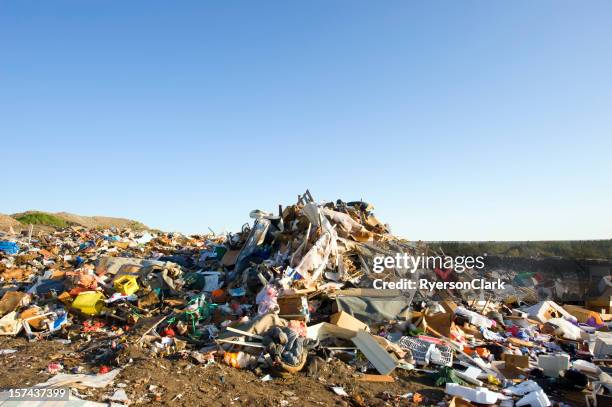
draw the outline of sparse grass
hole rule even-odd
[[[56,216],[50,214],[39,212],[31,213],[18,217],[17,220],[22,223],[25,224],[43,225],[62,228],[68,226],[68,222]]]

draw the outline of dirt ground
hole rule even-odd
[[[434,405],[445,397],[442,388],[436,388],[428,377],[420,374],[397,370],[395,383],[369,383],[356,381],[356,372],[351,366],[334,359],[328,363],[314,357],[304,371],[286,378],[276,377],[266,383],[260,380],[266,373],[241,370],[218,363],[208,366],[193,363],[187,360],[150,356],[134,346],[129,346],[123,353],[119,360],[124,366],[114,383],[105,389],[83,389],[78,392],[88,400],[105,401],[119,383],[126,383],[125,389],[132,404],[192,406],[204,405],[211,406],[400,406],[413,405],[408,400],[398,396],[417,391],[426,397],[424,405]],[[16,349],[16,353],[0,356],[3,372],[0,376],[0,388],[31,386],[45,381],[52,375],[47,372],[47,365],[53,361],[62,362],[65,373],[78,366],[82,367],[82,373],[97,372],[99,368],[87,362],[86,353],[80,352],[84,345],[78,343],[64,344],[54,341],[29,342],[24,338],[12,338],[2,337],[0,341],[0,349]],[[331,386],[342,386],[350,397],[339,397],[332,391]]]
[[[442,387],[435,387],[432,378],[426,374],[398,369],[394,373],[395,383],[374,383],[357,381],[358,375],[353,367],[337,359],[332,359],[328,362],[316,356],[310,358],[303,371],[288,377],[274,377],[272,381],[262,382],[265,372],[241,370],[227,366],[220,362],[207,366],[173,356],[152,356],[136,345],[129,345],[112,358],[108,363],[121,366],[122,370],[113,383],[104,389],[79,389],[79,396],[88,400],[103,402],[120,386],[124,386],[131,405],[218,406],[356,406],[360,407],[395,406],[414,406],[413,400],[400,396],[416,392],[425,397],[420,406],[433,406],[444,400],[448,401]],[[30,342],[24,338],[0,337],[0,349],[16,349],[16,353],[0,355],[2,370],[0,377],[0,388],[27,387],[46,381],[52,376],[46,369],[50,362],[60,362],[64,367],[63,372],[69,373],[80,366],[80,373],[98,373],[100,363],[91,363],[96,351],[87,351],[88,343],[77,341],[67,344],[52,340]],[[552,384],[545,390],[552,400],[561,401],[577,407],[584,407],[584,392],[563,391]],[[348,393],[348,397],[337,396],[332,390],[332,386],[340,386]]]

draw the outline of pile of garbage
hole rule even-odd
[[[482,291],[375,289],[372,281],[427,278],[431,281],[462,280],[475,277],[475,270],[457,273],[452,269],[419,269],[416,274],[396,266],[374,273],[375,257],[434,252],[421,242],[410,242],[391,235],[389,227],[374,217],[372,205],[361,201],[316,203],[308,191],[294,203],[275,212],[251,211],[252,225],[246,224],[239,233],[184,236],[178,233],[71,227],[38,236],[5,236],[0,239],[0,336],[26,336],[30,341],[57,340],[88,342],[94,364],[105,378],[128,363],[121,352],[136,346],[152,358],[182,358],[201,365],[221,363],[240,369],[250,369],[267,378],[297,374],[316,356],[339,359],[357,368],[363,381],[392,382],[397,369],[427,376],[449,396],[435,402],[441,405],[491,404],[542,407],[554,404],[603,406],[612,405],[612,335],[610,331],[612,291],[604,304],[563,304],[539,300],[529,284],[516,284],[516,276],[485,270],[483,275],[510,282],[508,289],[484,296]],[[61,366],[50,366],[58,379],[39,384],[45,388],[83,374],[61,373]],[[417,393],[410,399],[415,404],[428,402]],[[332,388],[338,395],[346,392],[341,388]],[[577,394],[576,400],[568,399],[567,393]]]

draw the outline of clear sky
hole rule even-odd
[[[134,218],[154,227],[185,232],[238,230],[254,208],[274,211],[278,204],[289,204],[307,188],[319,200],[365,200],[374,204],[380,220],[390,223],[394,232],[412,240],[512,240],[612,238],[612,1],[212,1],[51,1],[7,0],[0,2],[0,212],[11,213],[32,209]]]

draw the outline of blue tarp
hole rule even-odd
[[[8,254],[15,254],[19,252],[19,247],[16,242],[4,241],[0,241],[0,251],[4,252]]]

